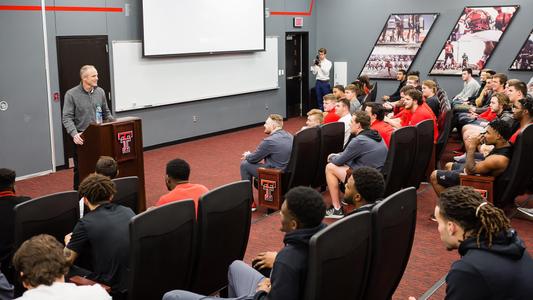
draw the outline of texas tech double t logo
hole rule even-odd
[[[133,138],[133,131],[125,131],[123,132],[119,132],[117,135],[118,140],[121,145],[122,145],[121,149],[122,155],[131,153],[130,141],[131,142]]]

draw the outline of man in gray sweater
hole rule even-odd
[[[462,70],[462,79],[464,82],[464,86],[461,92],[454,97],[452,101],[452,105],[464,104],[468,102],[468,99],[476,94],[480,88],[480,84],[472,77],[472,68],[466,68]]]
[[[108,107],[104,90],[97,86],[98,78],[98,73],[94,66],[90,65],[83,65],[80,70],[80,74],[81,80],[80,84],[67,91],[64,97],[63,116],[63,124],[68,134],[72,137],[75,144],[81,147],[84,142],[82,135],[83,131],[92,123],[114,120]],[[74,182],[73,186],[76,191],[79,185],[80,180],[78,170],[78,164],[77,151],[74,151]]]
[[[240,169],[241,179],[246,180],[252,180],[252,177],[258,177],[257,169],[260,167],[280,169],[281,170],[285,169],[289,161],[292,149],[293,137],[292,135],[283,129],[283,117],[277,114],[272,114],[266,119],[264,126],[264,133],[269,135],[258,146],[254,152],[247,151],[243,153],[241,160]]]
[[[354,170],[363,166],[370,167],[380,170],[383,168],[387,155],[387,147],[378,132],[370,129],[370,118],[366,112],[362,111],[358,111],[352,116],[352,120],[350,125],[352,133],[356,135],[348,144],[342,153],[328,155],[328,163],[325,170],[327,184],[331,197],[332,207],[326,211],[326,218],[342,218],[344,214],[340,201],[339,188],[339,182],[345,182],[348,168]]]

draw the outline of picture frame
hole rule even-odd
[[[512,63],[508,70],[515,71],[533,71],[533,29],[528,36],[528,37],[515,57]]]

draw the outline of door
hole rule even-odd
[[[286,34],[285,54],[286,62],[286,68],[285,72],[286,76],[286,109],[287,117],[301,116],[306,113],[309,108],[308,77],[309,68],[308,63],[308,33],[304,32],[291,32]]]
[[[108,49],[108,36],[62,36],[57,38],[58,67],[59,77],[60,95],[61,111],[64,103],[64,94],[71,88],[80,84],[80,79],[79,70],[84,65],[94,65],[98,72],[98,85],[106,91],[108,106],[112,111],[111,90]],[[63,143],[65,163],[68,167],[69,158],[73,156],[74,145],[71,137],[68,135],[63,126]]]

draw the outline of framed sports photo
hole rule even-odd
[[[373,79],[396,79],[396,72],[401,69],[408,70],[423,44],[439,14],[437,13],[417,13],[415,14],[391,14],[383,28],[368,58],[360,75],[366,75]]]
[[[519,5],[509,5],[507,6],[493,6],[465,7],[452,31],[446,41],[430,72],[430,75],[461,75],[463,68],[471,68],[474,75],[478,75],[485,66],[519,8]]]
[[[533,71],[533,29],[519,52],[516,56],[512,64],[509,69],[515,71]]]

